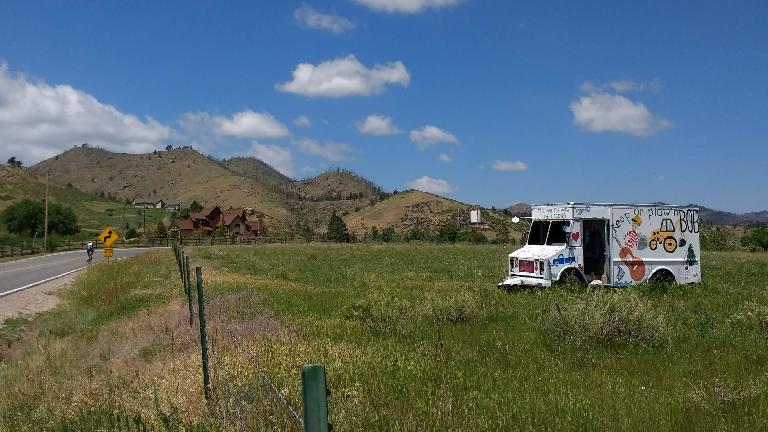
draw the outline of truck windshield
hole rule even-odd
[[[552,221],[550,227],[549,232],[546,243],[548,245],[564,245],[566,242],[567,234],[565,230],[569,223],[568,221]]]
[[[550,221],[534,220],[531,226],[528,238],[528,245],[562,245],[566,244],[567,234],[563,227],[569,226],[569,221]]]

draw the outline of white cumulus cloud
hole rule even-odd
[[[635,102],[621,95],[605,93],[593,93],[581,97],[577,100],[571,102],[570,106],[575,124],[585,130],[592,132],[612,132],[625,133],[640,136],[652,135],[670,126],[670,122],[664,118],[653,114],[640,102]]]
[[[370,135],[375,135],[379,136],[397,134],[403,132],[394,125],[392,119],[387,116],[376,114],[366,116],[366,119],[358,122],[356,126],[360,133]]]
[[[448,162],[452,161],[452,160],[451,156],[445,153],[441,153],[438,157],[438,160],[444,162]]]
[[[265,162],[283,174],[289,177],[294,177],[294,172],[292,154],[291,150],[277,145],[267,145],[256,142],[252,142],[251,147],[251,154]]]
[[[0,160],[4,161],[13,155],[29,166],[74,146],[87,142],[114,151],[137,153],[152,151],[163,141],[172,137],[174,130],[149,117],[141,119],[134,115],[123,113],[113,106],[102,103],[89,94],[68,85],[50,85],[42,81],[28,79],[24,74],[12,74],[4,62],[0,66],[0,144]]]
[[[423,176],[405,183],[410,188],[430,193],[441,194],[448,194],[456,192],[458,189],[453,187],[445,180],[432,178],[428,176]]]
[[[310,119],[305,115],[301,115],[294,119],[294,124],[299,127],[303,127],[308,128],[306,127],[311,127],[312,124]]]
[[[343,33],[356,27],[349,19],[337,15],[320,13],[309,5],[304,4],[294,12],[294,17],[297,22],[306,27],[311,29],[326,30],[338,34]]]
[[[268,113],[257,113],[250,110],[246,110],[235,114],[230,117],[214,117],[214,121],[216,128],[216,132],[221,135],[243,138],[257,139],[264,138],[277,138],[289,136],[290,132],[285,125],[278,121],[275,117]]]
[[[360,63],[354,55],[328,61],[315,65],[308,63],[300,63],[292,73],[293,79],[284,83],[276,84],[275,89],[282,91],[312,97],[331,97],[364,96],[381,93],[385,90],[387,85],[394,84],[408,86],[410,82],[410,75],[404,64],[399,61],[383,64],[376,64],[371,69]]]
[[[463,0],[354,0],[358,3],[368,7],[374,10],[395,13],[417,13],[421,12],[427,8],[432,8],[437,9],[443,7],[456,5]]]
[[[511,171],[522,171],[527,170],[527,166],[523,161],[519,161],[494,160],[492,164],[492,169],[496,171],[510,172]]]
[[[304,139],[296,140],[295,145],[303,152],[326,159],[330,161],[338,161],[346,159],[351,151],[350,147],[345,144],[333,142],[329,142],[322,144],[314,140],[305,137]]]
[[[420,129],[412,130],[409,135],[410,139],[422,149],[438,143],[449,143],[458,144],[459,140],[452,134],[443,130],[436,126],[432,125],[427,125]]]

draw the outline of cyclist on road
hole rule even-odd
[[[87,261],[89,264],[92,260],[94,251],[94,246],[93,242],[89,241],[86,245],[86,250],[88,257]]]

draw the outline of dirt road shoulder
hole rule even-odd
[[[76,272],[10,295],[0,298],[0,327],[2,327],[6,319],[26,315],[33,315],[47,310],[54,309],[60,300],[57,293],[70,285],[79,272]]]

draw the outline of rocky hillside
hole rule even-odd
[[[517,203],[505,209],[507,213],[511,216],[519,216],[517,217],[530,216],[531,214],[531,205],[524,203]]]
[[[469,215],[469,205],[439,196],[416,190],[409,190],[394,195],[371,206],[350,214],[344,217],[350,232],[361,233],[375,226],[380,229],[392,226],[397,230],[409,230],[416,227],[436,229],[443,224],[450,222],[461,224],[467,224]]]
[[[222,165],[237,175],[254,179],[263,184],[275,187],[283,186],[294,181],[294,180],[284,175],[268,164],[254,157],[235,157],[228,159],[221,160]]]
[[[343,170],[329,171],[312,178],[283,185],[283,190],[292,203],[292,207],[297,217],[305,221],[322,233],[326,228],[329,218],[334,211],[341,215],[347,215],[361,210],[378,202],[382,197],[386,196],[377,185],[370,181],[349,171]]]
[[[194,200],[204,205],[219,205],[224,208],[237,207],[251,207],[274,221],[284,221],[290,217],[285,198],[268,186],[252,178],[240,176],[227,169],[218,162],[207,158],[191,148],[177,149],[146,154],[113,153],[102,149],[86,147],[76,147],[32,167],[38,173],[49,172],[52,179],[61,184],[69,184],[82,191],[93,194],[101,194],[121,200],[132,200],[138,196],[178,200],[184,205]]]

